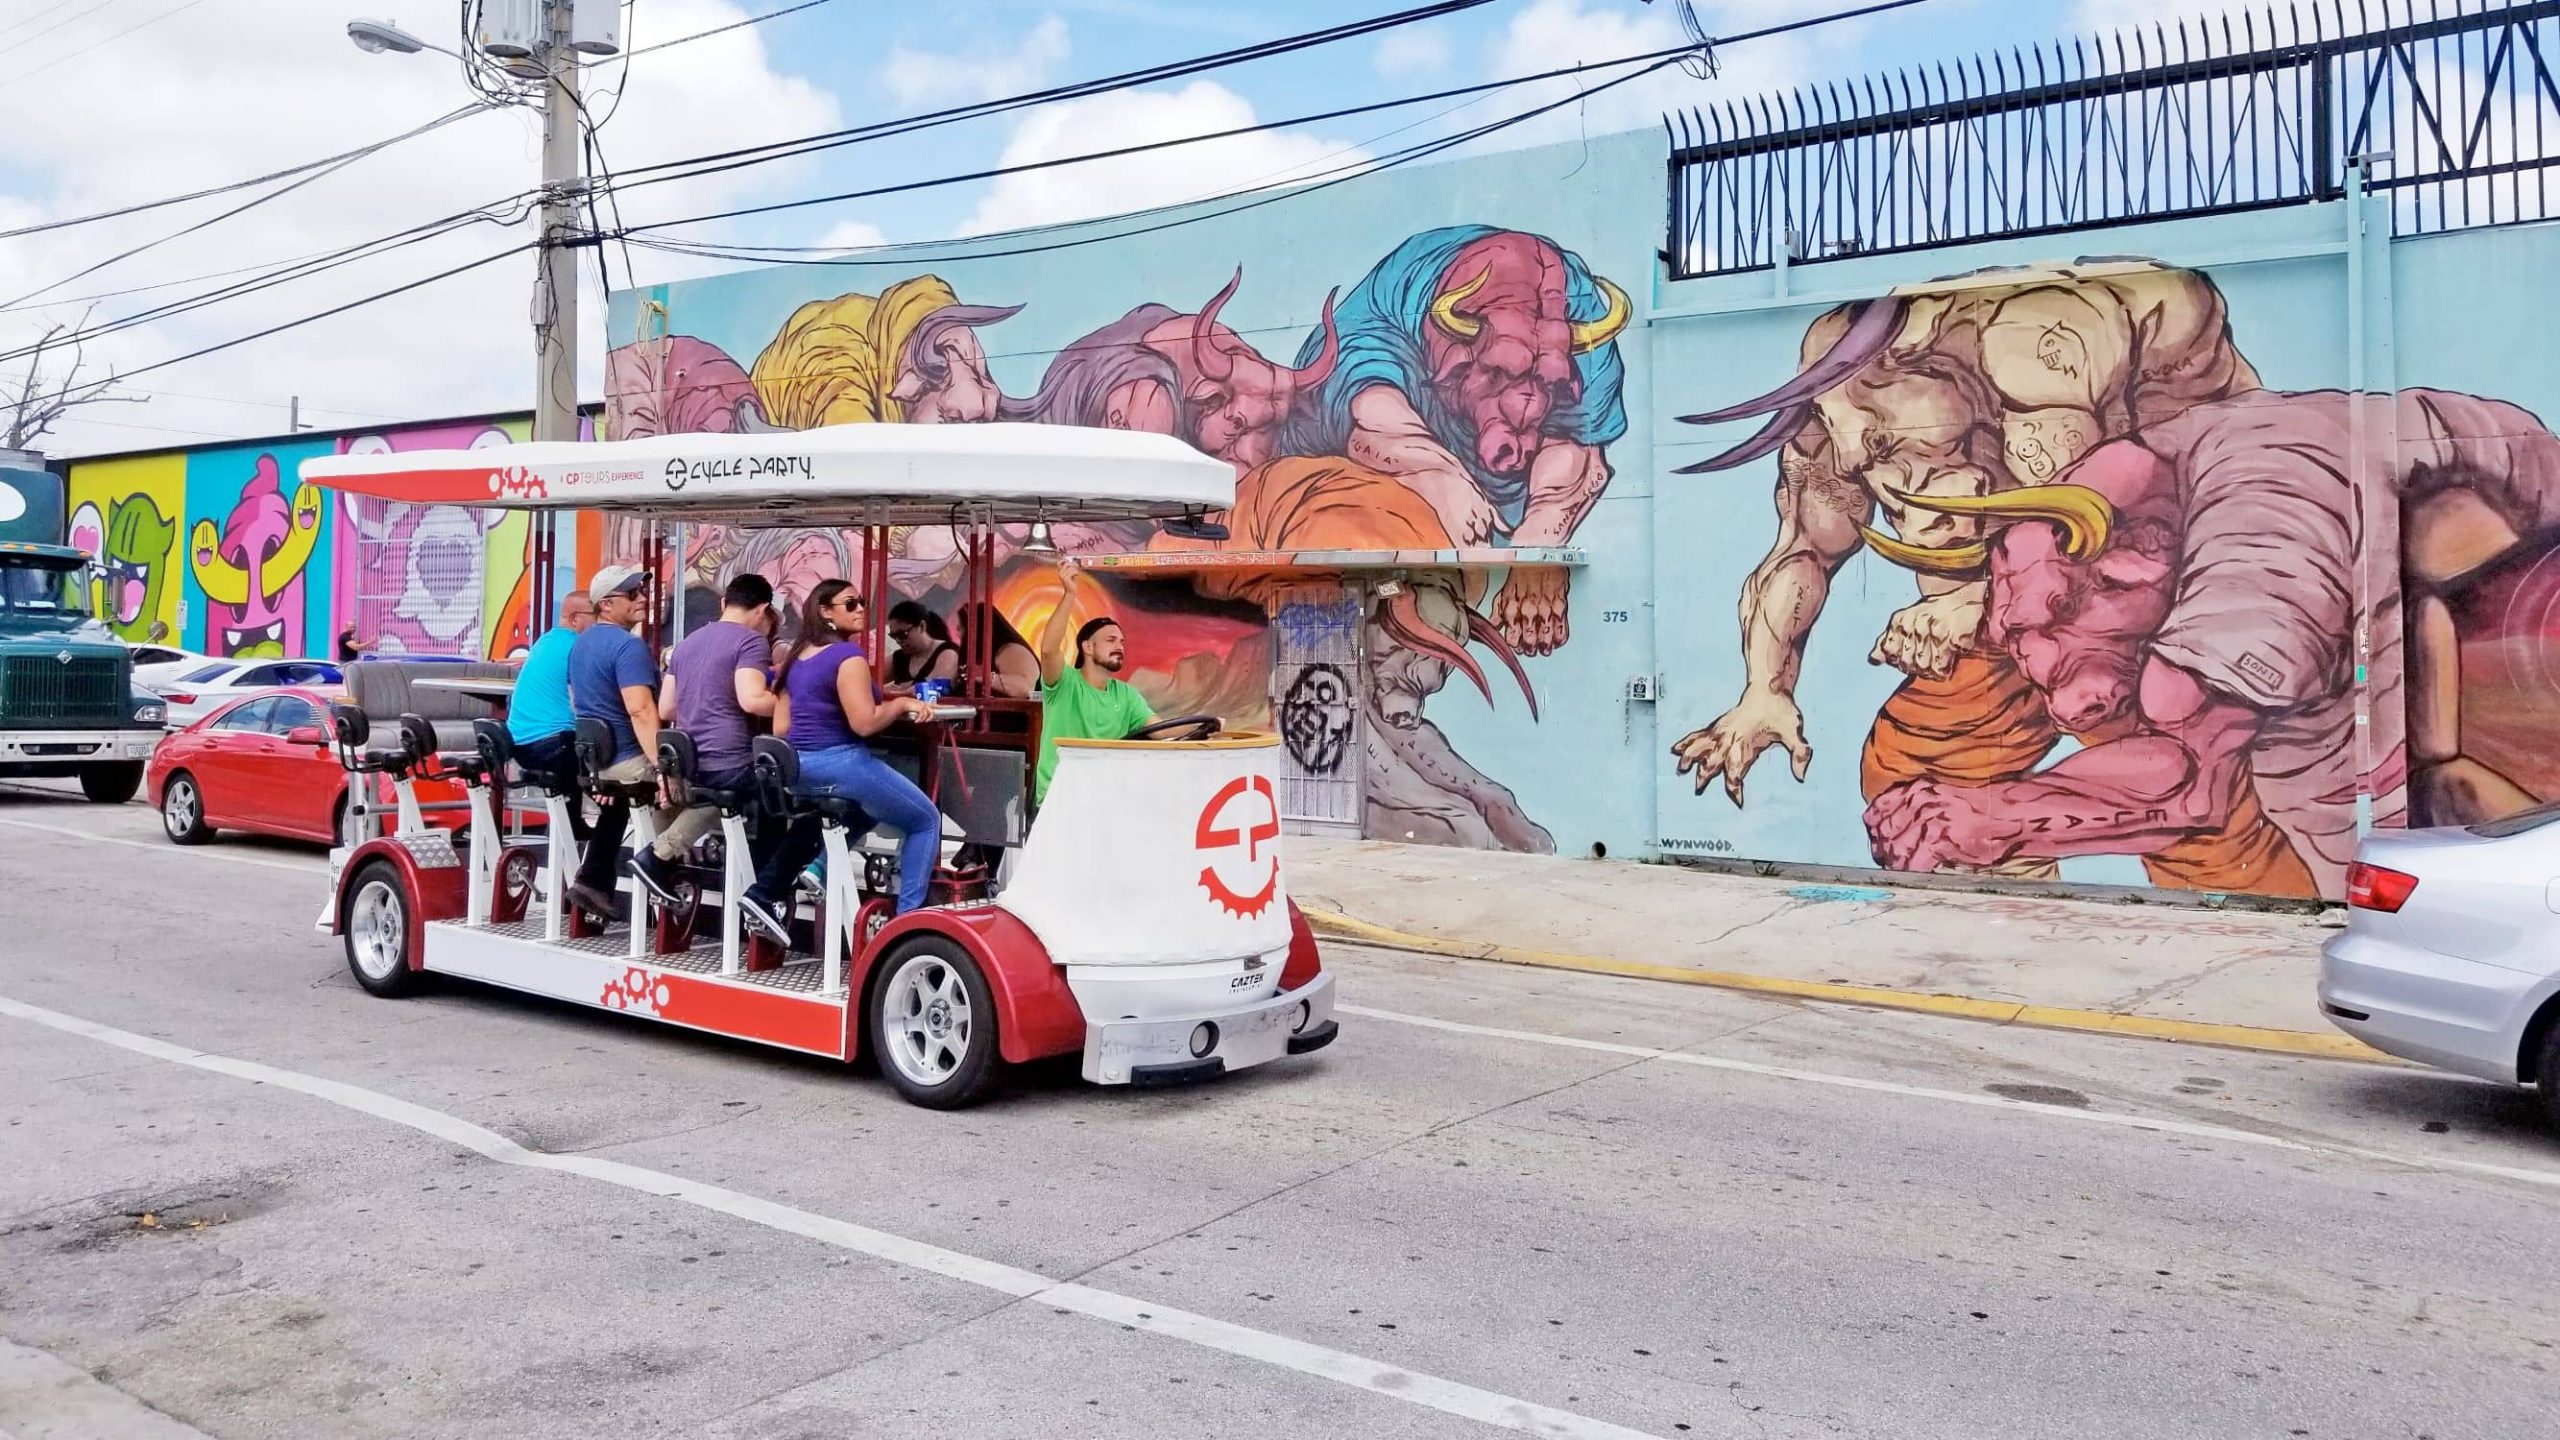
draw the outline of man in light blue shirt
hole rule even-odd
[[[508,708],[508,729],[521,769],[527,775],[574,775],[574,719],[568,677],[568,658],[578,636],[594,622],[597,613],[586,591],[573,591],[562,600],[558,623],[537,640],[522,662]],[[573,829],[584,831],[582,807],[572,806]]]

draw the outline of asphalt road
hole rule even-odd
[[[2560,1375],[2560,1151],[2525,1097],[2445,1076],[1766,1001],[1694,989],[1329,948],[1349,1012],[1331,1050],[1195,1089],[1138,1094],[1085,1089],[1068,1069],[1023,1075],[1001,1102],[957,1116],[910,1109],[869,1076],[626,1019],[457,985],[397,1003],[363,995],[311,920],[321,892],[317,854],[229,838],[197,852],[166,845],[150,812],[0,786],[0,1434],[115,1440],[188,1436],[897,1437],[1454,1436],[2029,1437],[2520,1437],[2552,1434]]]

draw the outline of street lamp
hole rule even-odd
[[[577,292],[574,269],[577,201],[587,190],[577,117],[577,79],[572,0],[522,0],[520,15],[510,10],[510,18],[526,21],[530,53],[520,62],[529,76],[543,79],[545,124],[534,317],[536,360],[536,391],[531,438],[536,442],[577,440],[576,369]],[[364,52],[410,54],[431,49],[469,63],[459,52],[428,42],[388,21],[356,19],[346,24],[347,37]],[[479,47],[496,53],[491,37],[483,36]]]
[[[425,50],[432,50],[460,59],[458,52],[431,43],[406,31],[390,21],[358,19],[348,22],[345,33],[360,50],[370,54],[390,53],[413,54]]]

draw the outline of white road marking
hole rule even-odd
[[[1738,1059],[1537,1032],[1498,1028],[1337,1003],[1336,1014],[1478,1037],[1508,1040],[1727,1071],[1795,1082],[2033,1114],[2070,1121],[2225,1141],[2301,1153],[2349,1156],[2415,1169],[2472,1173],[2560,1188],[2560,1172],[2448,1158],[2422,1157],[2340,1144],[2302,1141],[2237,1128],[2126,1113],[2114,1113],[1764,1064]]]
[[[0,1340],[0,1436],[22,1440],[211,1440],[203,1432],[180,1422],[46,1352]]]
[[[0,996],[0,1014],[161,1060],[299,1093],[420,1132],[506,1164],[567,1174],[683,1203],[928,1273],[1509,1430],[1570,1440],[1659,1440],[1640,1431],[1403,1368],[1371,1358],[1074,1283],[679,1176],[591,1156],[539,1153],[456,1116],[349,1084],[192,1049]]]
[[[181,851],[174,843],[156,843],[100,834],[74,828],[13,819],[0,818],[1,826],[144,850],[166,855],[184,854],[190,857],[254,866],[307,875],[326,875],[325,864],[301,863],[210,849]]]

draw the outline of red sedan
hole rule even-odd
[[[292,687],[242,697],[162,739],[145,770],[148,798],[161,814],[168,837],[178,844],[203,844],[220,828],[335,844],[342,832],[348,778],[324,730],[327,707],[340,693],[324,687]],[[450,781],[421,781],[417,788],[421,803],[463,800],[462,786]],[[428,821],[452,830],[467,824],[467,811],[430,812]],[[390,803],[389,783],[376,776],[378,800]]]

